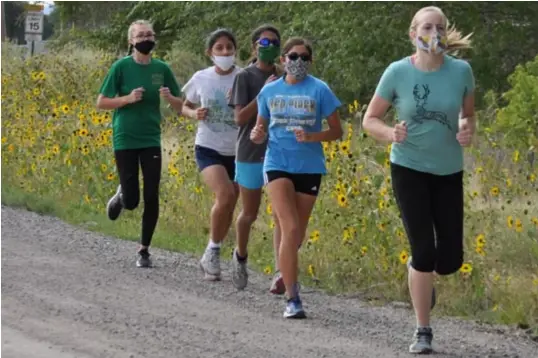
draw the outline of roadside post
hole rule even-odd
[[[44,6],[39,4],[28,4],[24,6],[26,10],[25,33],[25,39],[30,46],[30,55],[33,56],[35,51],[35,41],[42,41],[43,30],[44,24]]]

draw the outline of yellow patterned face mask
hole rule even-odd
[[[417,47],[422,50],[431,53],[436,54],[440,54],[447,50],[448,45],[448,41],[446,35],[436,34],[432,36],[427,35],[423,36],[417,36],[416,41]]]

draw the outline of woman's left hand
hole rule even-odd
[[[464,119],[460,121],[459,126],[459,130],[456,137],[461,146],[466,147],[470,145],[471,145],[474,133],[474,127],[465,119]]]
[[[299,142],[308,142],[310,137],[309,133],[305,132],[304,129],[295,129],[294,131],[296,139]]]
[[[169,101],[172,97],[170,90],[168,87],[160,87],[159,91],[161,96],[167,100]]]

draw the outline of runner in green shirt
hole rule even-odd
[[[152,57],[151,52],[155,45],[155,35],[152,25],[143,19],[131,23],[128,31],[129,55],[115,62],[112,66],[101,87],[97,103],[98,109],[114,110],[113,121],[113,148],[120,181],[117,191],[111,198],[107,205],[108,218],[116,220],[123,209],[134,210],[140,202],[139,165],[142,169],[144,209],[142,221],[141,245],[138,253],[137,267],[151,267],[151,262],[148,250],[157,223],[159,212],[159,188],[161,173],[161,120],[160,105],[161,97],[167,101],[177,112],[181,113],[182,104],[179,87],[171,70],[167,64]]]

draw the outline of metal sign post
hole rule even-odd
[[[29,4],[26,7],[27,12],[26,16],[25,27],[25,39],[30,45],[30,53],[32,57],[35,50],[35,41],[42,41],[43,30],[44,24],[44,15],[43,11],[44,7],[43,5]]]

